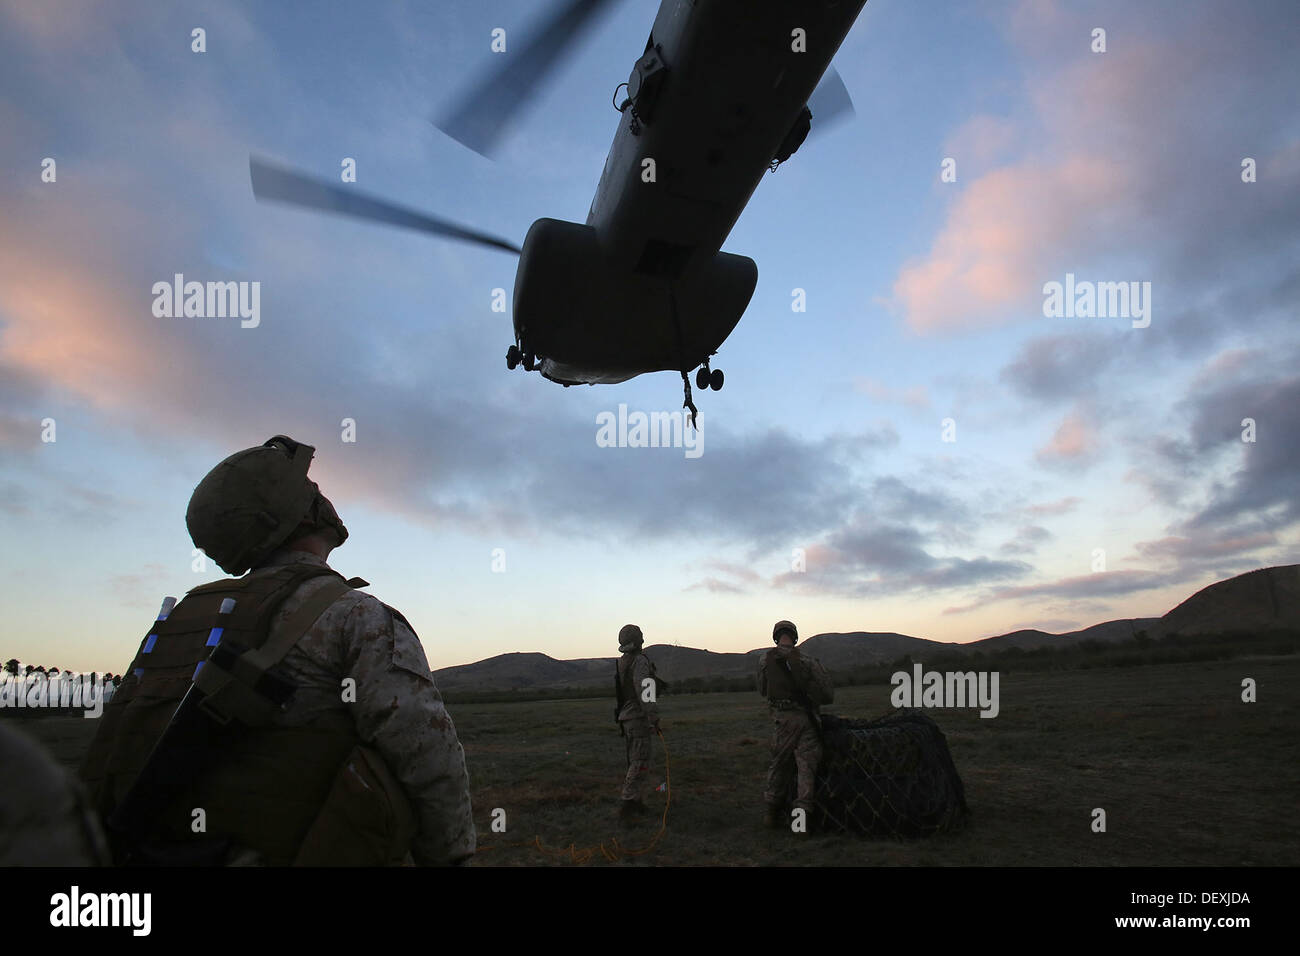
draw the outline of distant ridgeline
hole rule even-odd
[[[799,646],[826,666],[837,686],[872,685],[889,686],[891,676],[918,663],[939,671],[996,670],[1004,674],[1019,670],[1069,669],[1222,660],[1254,655],[1288,655],[1300,652],[1300,564],[1256,570],[1205,587],[1161,617],[1110,621],[1063,635],[1025,629],[965,644],[937,642],[893,633],[820,634],[801,642]],[[447,700],[471,703],[519,700],[613,698],[614,657],[561,661],[539,653],[513,653],[433,672],[440,689]],[[11,658],[0,675],[0,717],[86,711],[99,706],[93,685],[101,684],[105,701],[121,678],[110,674],[73,675],[54,668],[24,668]],[[645,649],[673,694],[754,691],[757,664],[766,647],[746,653],[721,653],[673,645],[653,645]]]
[[[1207,586],[1161,617],[1111,621],[1062,635],[1033,630],[1018,631],[965,644],[943,643],[892,633],[819,634],[799,644],[828,668],[837,686],[888,685],[892,675],[920,663],[933,670],[996,669],[1005,674],[1017,670],[1069,669],[1220,660],[1252,655],[1285,655],[1300,652],[1300,564],[1257,570]],[[439,687],[448,700],[465,702],[612,697],[613,658],[560,661],[537,653],[514,653],[434,672]],[[668,645],[654,645],[645,649],[674,694],[751,691],[761,649],[743,655]]]
[[[1074,644],[1033,648],[1007,647],[1000,650],[951,651],[902,656],[887,662],[833,670],[831,675],[836,687],[866,685],[888,687],[893,673],[911,670],[916,662],[936,671],[995,670],[1004,675],[1019,671],[1061,670],[1225,660],[1248,656],[1300,654],[1300,627],[1259,632],[1231,632],[1189,635],[1171,633],[1155,639],[1140,630],[1132,640],[1121,642],[1085,640]],[[486,703],[517,700],[585,699],[615,696],[611,686],[601,685],[475,690],[465,686],[442,692],[449,703]],[[672,680],[669,694],[686,694],[755,691],[753,676],[699,676]],[[810,638],[808,653],[817,657]],[[654,660],[656,646],[646,650]]]

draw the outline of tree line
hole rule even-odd
[[[121,684],[122,676],[106,672],[102,674],[93,671],[88,673],[76,672],[54,666],[48,668],[43,665],[22,664],[17,658],[10,658],[3,666],[2,673],[14,678],[20,677],[29,678],[33,673],[48,678],[53,678],[61,675],[80,676],[94,682],[101,679],[107,684],[111,683],[115,688]]]

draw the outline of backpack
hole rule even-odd
[[[211,829],[280,863],[291,862],[334,787],[336,777],[359,743],[349,719],[328,720],[309,728],[272,727],[270,722],[291,697],[294,687],[277,672],[277,665],[327,608],[361,580],[346,581],[336,571],[317,565],[290,564],[268,572],[196,586],[174,607],[168,601],[138,649],[125,680],[106,707],[80,772],[96,808],[111,825],[118,855],[135,852],[151,833],[174,845],[178,839],[197,856],[192,862],[220,862],[220,840],[190,839],[189,809],[202,805]],[[333,579],[310,596],[270,640],[273,620],[285,601],[306,582],[325,575]]]
[[[620,676],[619,669],[619,659],[615,660],[614,682],[616,701],[614,712],[614,720],[621,725],[620,716],[624,706],[629,700],[640,698],[632,684],[633,678],[633,669],[631,661],[625,670]],[[646,655],[650,670],[650,678],[654,683],[656,701],[661,694],[667,693],[670,683],[657,676],[654,662]]]

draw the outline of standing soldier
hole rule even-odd
[[[782,620],[773,627],[773,640],[777,645],[763,656],[757,675],[759,693],[767,698],[773,723],[772,758],[768,771],[765,794],[766,811],[765,822],[770,827],[781,827],[788,822],[783,813],[792,771],[797,770],[797,796],[794,807],[810,813],[813,807],[815,778],[822,753],[818,707],[833,701],[833,688],[825,671],[816,659],[802,656],[796,646],[798,634],[793,622]]]
[[[621,796],[619,819],[625,825],[647,810],[643,801],[644,784],[649,773],[651,754],[651,731],[659,732],[659,716],[657,706],[658,680],[655,676],[653,665],[642,650],[644,639],[639,626],[628,624],[619,631],[619,649],[621,656],[616,665],[617,719],[626,742],[628,767]]]
[[[169,597],[106,712],[81,770],[97,809],[105,816],[118,861],[168,864],[379,865],[411,861],[425,866],[465,862],[476,850],[464,754],[417,637],[402,614],[357,589],[367,582],[343,579],[325,560],[349,535],[330,502],[306,475],[315,450],[282,435],[226,458],[197,485],[185,516],[193,542],[228,573],[242,576],[195,587],[178,605]]]

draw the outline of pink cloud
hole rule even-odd
[[[982,172],[985,168],[1004,161],[1010,151],[1014,150],[1020,137],[1020,132],[1015,123],[1006,118],[980,113],[964,123],[946,140],[944,148],[945,156],[961,157],[959,168],[959,181],[962,176]]]
[[[985,327],[1006,322],[1015,312],[1040,314],[1043,282],[1056,271],[1056,262],[1066,241],[1090,231],[1105,205],[1121,194],[1124,175],[1119,165],[1101,157],[1074,156],[1056,164],[1033,160],[995,170],[974,180],[956,200],[947,221],[926,257],[903,266],[893,286],[894,299],[902,306],[907,324],[915,331],[926,333]]]
[[[1008,600],[1037,601],[1062,598],[1068,602],[1094,598],[1107,599],[1162,587],[1176,582],[1172,575],[1146,570],[1118,570],[1097,572],[1030,585],[998,587],[970,604],[945,608],[942,614],[947,615],[969,613],[994,603]]]
[[[1083,500],[1076,496],[1068,496],[1057,501],[1028,506],[1024,509],[1028,514],[1042,516],[1054,516],[1064,514],[1074,510]]]
[[[1257,368],[1267,362],[1268,356],[1263,350],[1251,348],[1230,348],[1222,351],[1206,362],[1198,372],[1193,382],[1193,388],[1200,390],[1221,385],[1226,381],[1234,379],[1242,372]]]
[[[44,248],[29,235],[24,238],[17,229],[0,229],[0,302],[9,320],[0,335],[0,358],[44,382],[79,395],[104,408],[127,405],[140,398],[138,388],[149,381],[153,346],[141,324],[139,312],[149,313],[144,289],[133,304],[131,294],[107,274],[95,275],[52,248]]]
[[[1036,452],[1037,459],[1044,464],[1059,464],[1078,463],[1090,459],[1097,449],[1097,436],[1095,431],[1082,414],[1076,411],[1068,415],[1058,428],[1050,441]]]
[[[1234,57],[1249,46],[1248,30],[1211,11],[1171,32],[1149,38],[1128,31],[1102,55],[1088,50],[1092,20],[1075,10],[1048,0],[1025,0],[1003,20],[1009,36],[1026,61],[1026,111],[1013,119],[982,114],[963,123],[944,143],[957,163],[958,182],[935,187],[953,197],[945,219],[926,254],[902,265],[893,285],[893,299],[909,328],[918,333],[942,333],[988,327],[1041,316],[1042,283],[1116,252],[1117,239],[1147,255],[1147,245],[1167,246],[1171,233],[1156,226],[1161,216],[1215,221],[1221,198],[1200,195],[1189,205],[1184,186],[1158,163],[1133,163],[1134,154],[1163,150],[1182,155],[1188,147],[1188,132],[1205,122],[1205,100],[1238,75]],[[1219,29],[1222,40],[1207,58],[1199,29]],[[1260,157],[1261,167],[1290,165],[1284,151]],[[992,166],[1015,148],[1016,157]]]
[[[1138,542],[1134,547],[1143,560],[1169,558],[1178,560],[1211,559],[1232,556],[1276,544],[1278,538],[1270,531],[1260,531],[1252,533],[1203,536],[1195,538],[1172,536],[1150,541]]]

